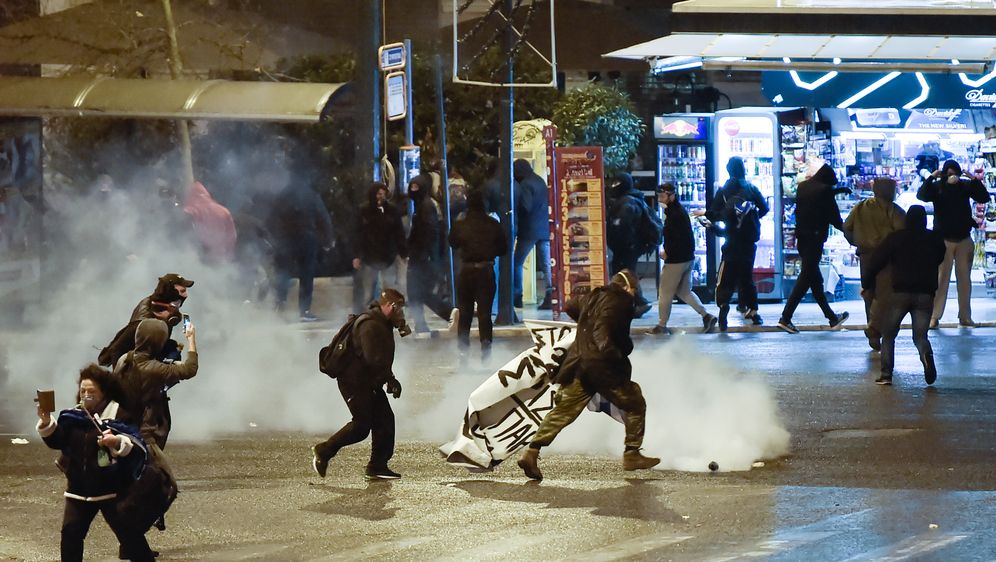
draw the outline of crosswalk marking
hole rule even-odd
[[[614,543],[598,549],[576,554],[562,560],[569,561],[602,562],[630,557],[690,539],[691,535],[668,535],[652,534],[625,541]]]
[[[909,537],[899,542],[851,557],[845,562],[857,562],[873,560],[877,562],[886,562],[901,561],[920,556],[939,549],[967,538],[969,534],[959,534],[930,532]]]

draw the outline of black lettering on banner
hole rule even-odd
[[[534,354],[530,354],[522,358],[519,363],[515,372],[504,370],[499,370],[498,373],[499,382],[505,387],[509,386],[509,378],[519,380],[528,371],[529,378],[536,378],[536,367],[541,367],[545,372],[546,368],[541,358]]]

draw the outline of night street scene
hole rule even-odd
[[[984,0],[185,0],[0,0],[0,560],[355,560],[996,561],[996,3]]]

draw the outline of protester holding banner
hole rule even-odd
[[[529,478],[541,481],[543,477],[538,465],[539,452],[542,447],[551,444],[561,430],[574,421],[596,393],[625,412],[625,451],[622,459],[625,471],[650,468],[659,463],[661,459],[643,456],[640,451],[644,436],[646,403],[639,385],[631,380],[632,366],[628,357],[634,348],[630,330],[636,307],[634,299],[638,289],[638,279],[630,270],[623,270],[613,276],[609,285],[595,289],[591,293],[572,299],[565,304],[565,310],[578,324],[576,339],[557,375],[557,382],[562,385],[556,396],[554,409],[544,418],[530,444],[517,463]]]

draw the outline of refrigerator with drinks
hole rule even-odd
[[[696,211],[704,210],[711,201],[711,192],[709,188],[713,182],[713,151],[711,141],[713,114],[687,113],[683,114],[667,114],[654,117],[654,137],[657,144],[657,184],[670,183],[674,185],[677,198],[688,212],[693,215],[692,224],[695,246],[695,255],[691,279],[693,291],[704,300],[711,300],[714,292],[716,273],[715,245],[706,228],[693,217]],[[658,272],[664,262],[658,261]],[[663,216],[663,209],[658,208],[658,212]]]
[[[783,134],[782,125],[795,126],[806,122],[805,113],[802,109],[760,108],[739,108],[717,112],[714,121],[715,162],[713,166],[715,180],[710,198],[729,178],[727,163],[735,155],[743,159],[747,174],[746,180],[758,188],[768,205],[770,211],[761,218],[761,228],[753,269],[759,299],[771,302],[783,300],[782,278],[784,262],[782,232],[784,211],[782,197],[783,178],[782,163],[785,147],[798,140]]]

